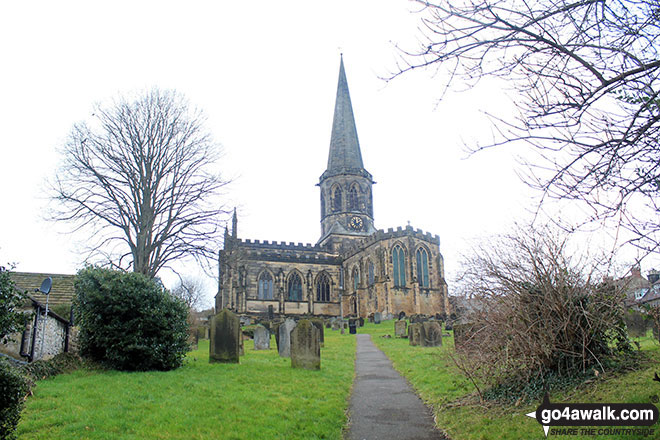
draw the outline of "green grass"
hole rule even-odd
[[[208,364],[208,341],[200,341],[199,350],[190,353],[186,365],[174,371],[138,373],[81,370],[39,382],[26,404],[18,429],[19,439],[285,439],[341,439],[346,417],[349,393],[354,375],[355,338],[326,330],[320,371],[292,369],[288,358],[279,358],[273,338],[270,351],[253,351],[251,341],[246,341],[246,353],[239,364]]]
[[[448,355],[453,348],[453,338],[443,338],[444,346],[437,348],[410,347],[407,339],[383,338],[385,334],[394,335],[394,321],[386,321],[379,325],[368,324],[359,332],[371,334],[374,342],[392,361],[395,369],[407,379],[425,402],[433,408],[437,426],[455,440],[524,439],[545,439],[541,426],[534,420],[523,415],[536,410],[539,402],[529,405],[492,405],[484,406],[466,403],[466,397],[475,390],[453,364]],[[639,371],[616,376],[605,374],[590,384],[565,392],[550,394],[551,402],[594,403],[649,403],[652,396],[660,397],[660,384],[651,380],[656,370],[660,373],[660,346],[650,337],[638,339],[642,348],[652,359]],[[660,438],[660,426],[655,425],[655,436],[645,437],[625,436],[625,440]],[[555,437],[574,440],[595,438],[591,436],[572,436],[566,437]],[[622,437],[602,436],[611,439]]]

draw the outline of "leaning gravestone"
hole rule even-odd
[[[311,321],[314,326],[319,330],[320,346],[324,348],[324,324],[322,320],[320,319],[312,319]]]
[[[290,340],[290,336],[291,332],[296,325],[295,321],[292,319],[286,319],[285,322],[280,325],[279,330],[279,340],[278,349],[280,357],[291,357]]]
[[[302,319],[291,332],[290,350],[291,352],[291,366],[294,368],[299,368],[311,370],[320,370],[320,340],[319,331],[316,326],[312,324],[309,320]]]
[[[376,324],[380,324],[381,322],[381,314],[379,312],[375,312],[377,313],[374,313],[374,323]]]
[[[265,327],[261,325],[257,325],[254,331],[254,350],[270,350],[270,334],[269,330]]]
[[[442,326],[438,322],[432,321],[428,321],[421,324],[422,326],[422,331],[421,346],[428,347],[434,347],[442,345]]]
[[[395,322],[395,337],[404,338],[408,337],[407,336],[407,324],[405,320],[398,320],[396,321]]]
[[[241,335],[240,321],[237,315],[224,308],[221,312],[212,317],[210,333],[210,351],[209,362],[234,363],[238,363],[242,336]]]
[[[408,325],[408,333],[409,345],[414,346],[419,346],[421,343],[422,334],[421,336],[422,328],[422,324],[416,323]]]

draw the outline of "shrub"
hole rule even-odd
[[[10,272],[0,265],[0,343],[6,343],[10,334],[22,330],[28,315],[23,314],[20,309],[26,297],[25,295],[16,289],[14,284],[10,277]]]
[[[80,327],[79,343],[81,354],[115,369],[139,371],[156,370],[170,370],[180,366],[188,349],[187,338],[187,308],[182,302],[174,298],[155,282],[141,274],[124,272],[94,267],[87,267],[78,273],[75,283],[76,296],[74,306],[76,321]]]
[[[11,366],[7,360],[0,358],[0,439],[2,440],[15,438],[14,433],[20,418],[20,413],[23,407],[25,397],[28,391],[28,384],[24,378]]]
[[[615,367],[618,362],[628,362],[633,352],[626,331],[623,302],[625,298],[622,288],[597,271],[604,264],[585,258],[569,257],[567,238],[547,230],[536,230],[529,228],[504,237],[478,249],[473,256],[466,259],[462,287],[471,295],[472,312],[468,315],[472,325],[469,334],[465,335],[458,351],[457,362],[464,371],[487,386],[520,391],[541,389],[554,383],[568,383],[579,377],[594,376],[593,369],[602,370]]]

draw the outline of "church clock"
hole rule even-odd
[[[363,226],[363,219],[357,216],[353,216],[350,220],[349,223],[349,227],[353,230],[357,231],[362,230]]]

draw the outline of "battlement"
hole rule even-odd
[[[288,251],[289,250],[308,251],[312,251],[316,252],[320,251],[324,251],[323,249],[310,243],[304,243],[299,242],[297,243],[280,241],[282,242],[263,240],[264,241],[247,239],[246,240],[240,239],[235,240],[246,247],[253,248]]]
[[[378,230],[373,234],[361,240],[357,240],[344,251],[347,258],[375,243],[379,241],[396,238],[407,237],[413,236],[412,237],[440,246],[440,237],[424,231],[420,229],[415,229],[409,225],[404,228],[400,226],[395,229],[394,228],[390,228],[386,231],[382,229]]]

